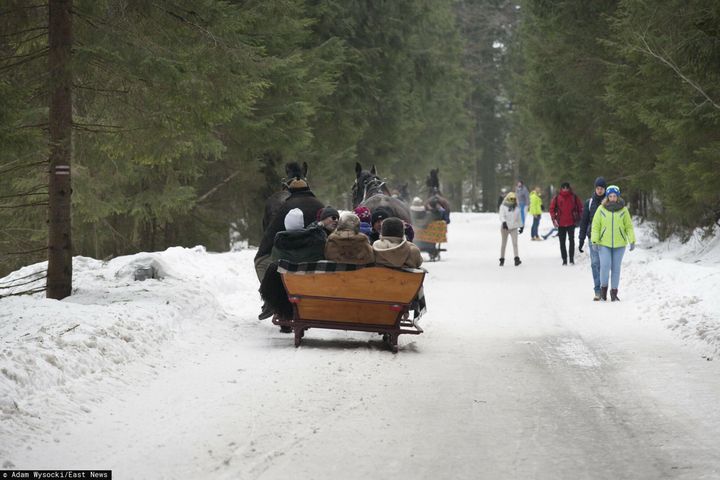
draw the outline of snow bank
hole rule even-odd
[[[706,238],[698,230],[686,244],[675,238],[660,243],[654,238],[648,225],[640,225],[637,229],[639,249],[625,256],[625,264],[622,280],[623,288],[627,289],[640,309],[641,315],[660,320],[687,340],[701,340],[709,345],[708,359],[720,352],[720,231]]]
[[[5,433],[31,429],[49,430],[53,427],[34,420],[47,417],[48,409],[63,411],[70,416],[79,409],[87,411],[102,395],[93,391],[93,385],[113,379],[122,382],[124,364],[158,353],[168,340],[194,335],[197,330],[225,320],[234,307],[231,297],[236,301],[253,293],[257,302],[251,251],[216,254],[208,254],[202,246],[193,249],[173,248],[157,253],[142,253],[105,262],[78,256],[73,261],[75,287],[72,296],[62,301],[48,300],[41,294],[0,299],[0,437],[10,438]],[[37,264],[22,269],[1,280],[6,283],[35,271],[43,271],[47,265]],[[144,281],[135,280],[138,271],[155,276]]]

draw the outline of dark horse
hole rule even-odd
[[[288,188],[290,182],[295,179],[306,179],[308,171],[308,166],[306,162],[303,162],[302,166],[295,162],[287,163],[285,168],[286,172],[286,177],[281,182],[282,190],[274,193],[266,200],[265,205],[262,223],[263,232],[265,231],[275,215],[290,195]]]
[[[353,204],[354,208],[360,205],[364,205],[372,211],[381,206],[389,209],[397,217],[408,223],[411,223],[410,211],[407,205],[400,200],[391,196],[390,195],[386,185],[378,175],[374,164],[370,171],[363,170],[359,162],[355,164],[356,180],[352,188]]]

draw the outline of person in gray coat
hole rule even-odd
[[[529,191],[525,185],[524,185],[523,181],[519,180],[516,187],[516,194],[517,204],[520,210],[521,220],[522,225],[521,226],[518,233],[522,233],[524,228],[526,215],[526,211],[529,205]]]

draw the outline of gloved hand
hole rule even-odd
[[[519,229],[518,233],[521,234],[523,233],[524,227],[521,226]]]
[[[584,252],[583,248],[585,239],[584,238],[579,240],[578,251],[582,253]]]
[[[507,230],[508,230],[508,226],[506,222],[503,222],[502,225],[502,229]]]
[[[635,243],[631,243],[630,246],[630,251],[633,251],[635,248]]]

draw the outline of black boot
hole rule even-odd
[[[517,257],[514,257],[514,264],[515,266],[519,266],[522,263],[519,257],[515,256]]]
[[[600,296],[602,301],[607,301],[607,299],[608,287],[604,286],[606,287],[601,287],[601,289]]]
[[[504,258],[500,258],[499,261],[499,266],[504,266],[505,259]]]
[[[268,318],[272,316],[274,312],[273,312],[272,308],[267,305],[268,304],[263,304],[261,311],[261,312],[258,316],[258,320],[263,320]]]
[[[611,301],[617,301],[621,300],[618,298],[618,289],[611,289],[610,291]]]

